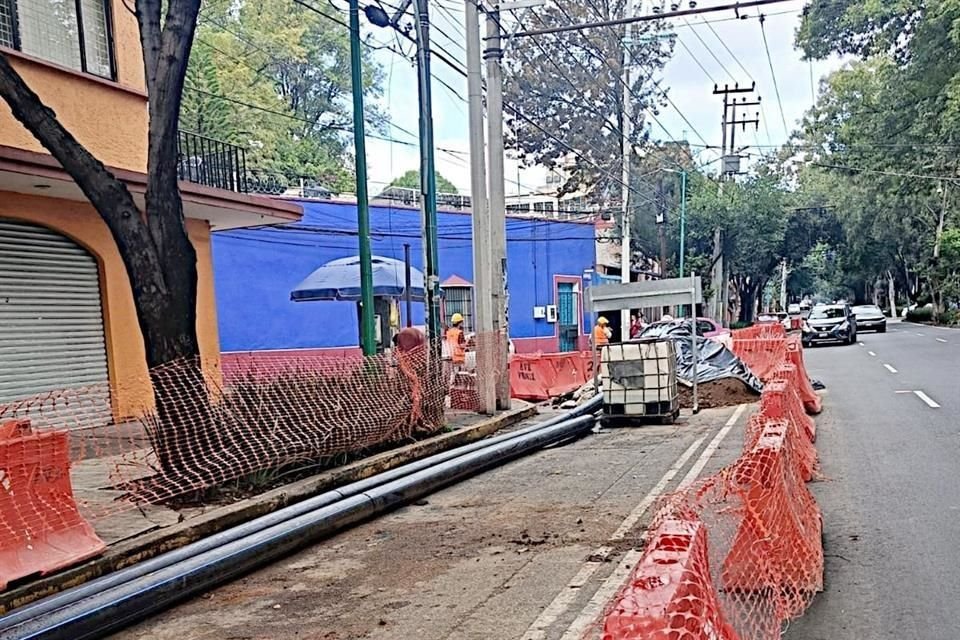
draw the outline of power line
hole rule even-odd
[[[759,22],[767,58],[774,87],[786,139],[789,139],[790,135],[789,129],[787,125],[782,102],[769,48],[764,26],[765,16],[761,14],[759,17]]]
[[[688,9],[670,12],[616,19],[598,22],[574,24],[535,30],[515,32],[514,37],[528,37],[595,28],[619,26],[641,22],[667,19],[669,18],[731,10],[737,12],[741,9],[763,6],[791,1],[793,0],[748,0],[714,7]]]
[[[756,82],[751,73],[743,64],[739,58],[730,48],[722,37],[717,32],[713,27],[711,23],[701,16],[700,19],[701,23],[706,25],[711,32],[738,66],[746,75],[749,80]],[[767,115],[765,111],[765,103],[761,102],[760,107],[763,125],[767,140],[772,145],[772,141],[770,128]],[[780,15],[786,13],[794,13],[792,12],[782,12],[770,15]],[[759,140],[756,140],[758,146],[759,148]]]
[[[587,53],[605,65],[610,69],[620,85],[624,87],[633,98],[640,104],[644,102],[626,82],[621,78],[619,73],[606,58],[600,48],[584,35],[584,39],[590,46],[584,49]],[[663,93],[662,95],[699,139],[706,144],[706,140],[673,101],[667,93]],[[644,109],[670,139],[677,139],[662,123],[650,108]],[[557,0],[555,4],[568,21],[572,21],[572,17]],[[588,4],[599,15],[603,15],[591,0],[587,0]],[[547,25],[538,14],[534,14],[535,18],[542,24]],[[652,69],[645,81],[651,81],[653,76]],[[582,63],[577,62],[583,68]]]
[[[960,182],[960,178],[953,176],[922,174],[918,174],[906,172],[900,172],[862,168],[815,162],[809,163],[818,167],[862,173],[867,173],[895,177],[899,177],[920,179],[937,180],[956,183]]]

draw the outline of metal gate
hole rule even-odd
[[[578,347],[579,325],[577,319],[578,311],[577,296],[573,283],[561,282],[558,286],[557,296],[558,300],[559,347],[561,352],[576,351]]]
[[[0,407],[47,392],[86,387],[72,403],[52,399],[21,408],[17,413],[41,423],[59,422],[58,427],[89,426],[111,419],[107,364],[98,267],[94,258],[84,249],[66,237],[39,225],[0,219]]]

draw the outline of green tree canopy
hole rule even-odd
[[[521,46],[505,48],[505,97],[506,147],[516,150],[524,161],[552,168],[560,166],[569,171],[569,178],[560,191],[571,192],[581,189],[592,194],[596,205],[621,196],[622,137],[625,123],[623,67],[624,63],[623,29],[614,28],[561,33],[530,38]],[[635,28],[629,51],[633,78],[627,92],[632,105],[630,148],[639,147],[648,138],[647,118],[665,103],[665,93],[654,78],[673,52],[673,39],[662,37],[664,26],[657,22],[645,22]],[[614,19],[623,17],[626,0],[558,0],[533,13],[532,29]]]
[[[389,185],[392,186],[419,190],[421,186],[420,182],[421,180],[419,170],[409,170],[401,176],[393,180]],[[438,193],[453,194],[459,193],[456,186],[440,174],[436,173],[436,181]]]
[[[192,131],[202,127],[210,135],[238,144],[247,150],[247,166],[288,177],[292,183],[302,178],[341,192],[353,189],[351,80],[348,31],[337,22],[286,0],[241,0],[235,3],[208,3],[202,12],[184,91],[181,126]],[[381,94],[382,74],[369,49],[363,50],[364,85],[368,126],[375,131],[381,128],[382,119],[374,105]],[[333,8],[317,5],[320,10],[336,14]]]

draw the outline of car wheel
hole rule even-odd
[[[886,333],[886,327],[885,325],[878,328],[877,332],[880,333]]]

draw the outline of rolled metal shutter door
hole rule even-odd
[[[112,420],[98,267],[95,258],[69,238],[41,226],[0,218],[0,419],[12,415],[31,418],[38,426],[74,428],[103,424]]]

